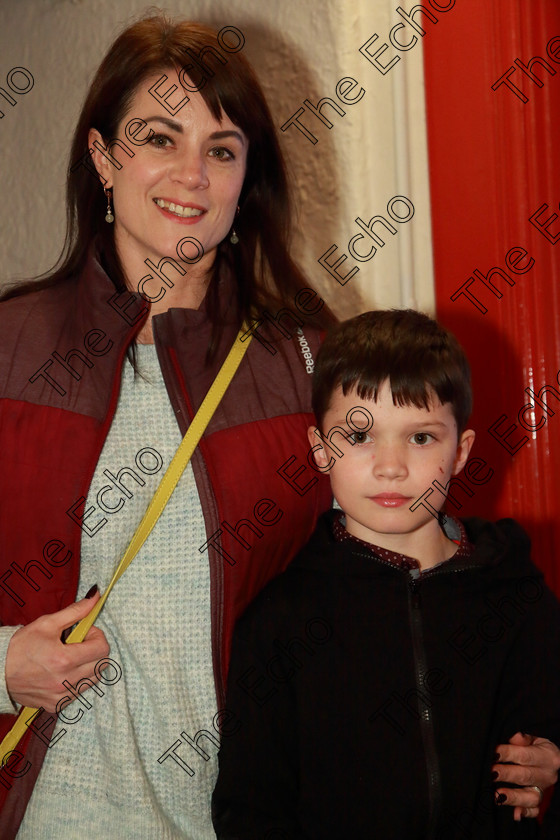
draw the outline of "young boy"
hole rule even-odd
[[[310,453],[319,471],[329,471],[334,496],[341,509],[323,514],[310,541],[285,571],[265,588],[237,625],[232,654],[227,709],[236,716],[238,731],[223,740],[214,803],[215,829],[220,840],[283,840],[302,837],[311,840],[451,840],[537,837],[539,828],[535,820],[514,821],[511,809],[496,808],[491,770],[495,747],[517,732],[536,732],[557,742],[560,736],[560,606],[529,559],[529,539],[510,518],[494,524],[478,519],[458,520],[440,512],[452,482],[467,462],[476,433],[466,428],[471,409],[470,367],[455,337],[426,316],[412,311],[367,312],[336,327],[321,346],[314,375],[313,402],[317,425],[309,428]],[[541,837],[560,837],[557,823],[542,830]]]

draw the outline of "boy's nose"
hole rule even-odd
[[[373,468],[376,476],[390,478],[396,478],[404,476],[407,471],[404,455],[400,447],[387,445],[377,447]]]

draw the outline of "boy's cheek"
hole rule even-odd
[[[356,496],[358,489],[358,477],[353,470],[349,469],[348,466],[337,460],[332,466],[328,473],[331,483],[331,488],[334,494],[337,498],[342,497],[342,498]]]

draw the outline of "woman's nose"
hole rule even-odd
[[[170,175],[171,180],[181,182],[190,190],[207,188],[209,183],[206,160],[204,156],[200,154],[188,153],[176,159],[173,163]]]

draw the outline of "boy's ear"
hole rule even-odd
[[[456,455],[452,471],[452,475],[458,475],[464,467],[469,457],[470,452],[475,440],[475,431],[471,429],[466,429],[461,435],[457,447]]]
[[[97,140],[101,146],[106,147],[103,139],[99,131],[94,128],[90,128],[88,135],[88,149],[93,149],[91,156],[95,167],[101,179],[102,188],[109,189],[112,187],[111,167],[112,165],[108,159],[93,143]]]
[[[314,460],[321,472],[324,472],[332,467],[333,460],[327,453],[321,442],[320,444],[321,439],[315,432],[319,430],[317,426],[313,425],[308,427],[307,434]]]

